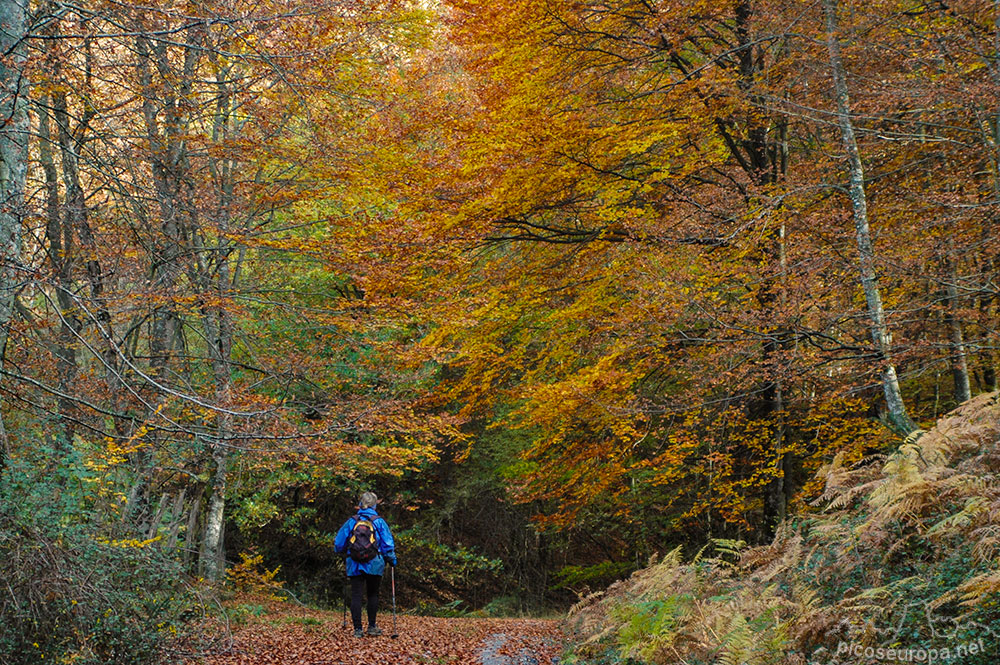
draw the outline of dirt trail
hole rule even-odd
[[[558,663],[562,637],[558,622],[553,620],[523,619],[437,618],[399,615],[398,620],[399,638],[392,640],[392,613],[381,613],[378,620],[385,634],[379,637],[354,638],[352,629],[343,628],[341,613],[307,609],[279,604],[270,606],[268,612],[259,617],[250,617],[245,624],[233,627],[230,640],[221,624],[210,624],[206,630],[217,637],[215,647],[206,654],[186,661],[185,665],[443,665],[553,665]]]

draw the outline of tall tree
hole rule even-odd
[[[26,213],[24,196],[28,156],[29,132],[27,108],[28,80],[24,69],[27,49],[28,21],[28,0],[3,0],[0,4],[0,116],[3,120],[0,130],[0,369],[2,369],[7,347],[15,297],[25,279],[21,254],[23,221]],[[8,436],[0,413],[0,472],[5,467],[8,450]]]
[[[875,257],[869,223],[863,164],[857,144],[851,112],[845,72],[841,56],[837,32],[837,7],[834,0],[823,0],[823,9],[826,23],[827,43],[837,106],[837,119],[846,152],[849,179],[848,194],[850,199],[857,241],[860,279],[868,309],[872,337],[876,351],[876,360],[881,366],[882,386],[886,401],[888,420],[893,428],[905,435],[917,428],[909,416],[902,396],[896,371],[892,358],[890,339],[875,267]]]
[[[181,546],[208,578],[219,579],[224,564],[225,528],[232,507],[234,459],[246,455],[253,464],[299,464],[313,471],[325,464],[348,476],[359,458],[386,456],[384,468],[399,472],[435,455],[434,441],[454,435],[453,419],[415,415],[421,408],[408,387],[390,392],[372,386],[391,384],[376,371],[340,375],[380,324],[361,312],[353,284],[341,295],[305,284],[309,276],[344,286],[364,262],[327,221],[301,223],[310,205],[334,210],[341,202],[318,202],[316,137],[334,143],[362,125],[372,107],[366,94],[379,95],[388,52],[399,58],[409,47],[406,35],[421,26],[423,13],[393,1],[372,3],[360,14],[351,2],[243,4],[222,1],[196,7],[169,2],[141,8],[100,1],[68,8],[44,3],[38,7],[31,44],[44,65],[33,69],[38,150],[36,219],[45,220],[31,240],[27,269],[16,274],[29,286],[14,304],[20,325],[9,349],[17,362],[3,388],[29,424],[91,462],[104,456],[117,461],[104,467],[127,499],[124,506],[106,502],[94,510],[118,531],[146,539],[169,533],[163,546]],[[326,186],[346,198],[343,173],[332,173]],[[29,454],[33,438],[24,436],[19,449]],[[287,348],[301,344],[300,353],[290,358]]]

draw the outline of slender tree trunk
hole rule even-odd
[[[1000,386],[998,382],[997,361],[996,363],[997,354],[991,347],[993,343],[990,339],[995,339],[993,332],[996,326],[997,317],[996,296],[980,296],[979,307],[979,317],[981,322],[981,337],[985,342],[986,349],[980,351],[979,355],[982,372],[982,389],[991,392],[997,391]]]
[[[781,351],[787,343],[787,332],[778,324],[762,331],[761,365],[764,382],[747,404],[751,419],[767,424],[774,454],[772,476],[762,491],[763,507],[761,541],[768,542],[785,514],[789,479],[785,475],[785,441],[784,404]],[[769,120],[754,109],[742,121],[742,131],[734,135],[731,124],[721,120],[718,126],[730,151],[753,182],[757,191],[747,192],[747,204],[752,205],[752,197],[771,195],[774,185],[784,177],[787,161],[782,153],[781,128],[778,128],[778,141],[769,138],[773,128]],[[740,0],[734,7],[735,30],[738,47],[736,54],[739,75],[736,83],[755,108],[766,108],[767,102],[758,93],[759,80],[763,73],[763,58],[754,42],[753,28],[754,4],[751,0]],[[782,320],[783,285],[773,272],[766,272],[757,295],[757,302],[760,308],[768,313],[768,319],[778,321]],[[784,240],[779,230],[771,229],[760,238],[760,260],[765,271],[780,270]]]
[[[225,514],[225,495],[227,487],[228,467],[228,457],[224,448],[216,443],[216,453],[212,456],[216,466],[204,532],[199,563],[199,567],[203,576],[208,580],[214,582],[218,580],[221,572],[219,563],[222,544],[223,529]]]
[[[199,518],[202,512],[203,497],[205,490],[205,486],[201,484],[197,488],[191,502],[184,534],[184,546],[182,552],[182,560],[185,566],[192,565],[193,558],[197,551],[196,544],[198,540],[198,528]]]
[[[956,263],[953,256],[953,243],[949,243],[952,255],[945,257],[946,275],[945,279],[946,283],[945,289],[947,300],[947,306],[945,317],[949,335],[949,346],[954,388],[955,401],[960,404],[971,399],[971,389],[968,362],[961,320],[958,309],[959,301],[957,282],[958,277]]]
[[[740,119],[726,115],[715,117],[715,125],[730,154],[752,181],[754,188],[739,187],[748,208],[756,197],[771,195],[774,185],[784,177],[787,167],[787,121],[777,121],[779,139],[775,144],[769,137],[773,123],[758,110],[767,108],[767,101],[759,92],[760,81],[764,76],[764,57],[752,34],[754,7],[752,0],[739,0],[733,7],[734,32],[737,47],[732,51],[737,63],[738,73],[737,84],[755,109]],[[789,333],[780,324],[761,329],[761,384],[754,387],[753,394],[745,403],[750,420],[766,424],[774,456],[771,478],[761,490],[763,503],[762,528],[757,531],[762,542],[768,542],[785,513],[789,494],[794,491],[784,471],[793,465],[788,453],[782,453],[786,441],[781,380],[783,370],[780,351],[788,345]],[[777,279],[765,272],[756,296],[758,306],[773,320],[780,319]],[[780,261],[783,238],[771,227],[759,240],[759,254],[753,258],[767,270]],[[685,77],[696,76],[688,62],[675,51],[672,42],[661,34],[661,46],[665,56]],[[701,96],[709,113],[719,113],[707,96]],[[746,461],[746,467],[737,473],[756,473],[755,462]]]
[[[82,326],[72,298],[73,290],[72,270],[73,238],[71,227],[63,223],[62,208],[59,193],[58,173],[53,154],[54,137],[51,126],[52,120],[48,112],[43,109],[39,123],[39,160],[44,177],[47,255],[55,283],[55,295],[60,317],[59,328],[53,348],[57,361],[58,387],[62,394],[58,401],[58,417],[61,423],[61,436],[57,436],[56,447],[67,453],[72,444],[74,429],[71,425],[74,405],[69,396],[78,370],[76,348],[78,335]],[[49,97],[44,100],[46,108],[53,108],[59,104]],[[58,76],[58,65],[54,70]],[[65,108],[65,96],[62,103]]]
[[[192,267],[196,283],[202,283],[207,293],[214,286],[221,305],[205,307],[203,317],[206,340],[211,358],[216,388],[216,403],[227,408],[231,398],[231,365],[233,338],[233,328],[226,302],[234,285],[229,263],[230,247],[226,235],[229,229],[233,193],[232,162],[227,159],[211,159],[209,163],[213,180],[220,185],[217,223],[220,231],[218,243],[213,252],[206,252],[194,208],[190,211],[192,244],[199,250],[193,253],[196,262]],[[217,581],[224,570],[225,497],[233,422],[232,414],[220,412],[217,417],[216,441],[213,447],[213,459],[216,468],[206,524],[200,566],[207,580]],[[216,82],[219,94],[213,128],[213,143],[224,143],[231,137],[231,101],[229,96],[228,67],[217,67]]]
[[[215,466],[199,562],[199,567],[204,577],[213,582],[218,581],[224,567],[224,558],[222,554],[229,457],[229,441],[232,434],[232,416],[225,412],[219,412],[216,418],[216,433],[212,448],[212,457]],[[203,320],[206,340],[211,359],[216,387],[216,403],[223,408],[228,408],[231,398],[231,370],[232,330],[226,310],[221,306],[206,310]],[[224,258],[219,258],[218,282],[228,290],[228,276],[227,265]]]
[[[217,416],[215,441],[212,446],[213,461],[215,466],[199,563],[199,567],[205,578],[213,582],[219,579],[224,563],[222,553],[229,457],[229,440],[232,435],[232,415],[221,411]],[[206,337],[212,358],[213,371],[216,384],[216,403],[226,409],[231,399],[230,363],[232,344],[232,330],[226,310],[220,307],[213,312],[207,312],[204,320]],[[222,268],[226,265],[223,259],[219,272],[219,283],[228,282],[228,272]]]
[[[997,297],[995,289],[983,288],[978,298],[979,320],[979,340],[977,357],[982,379],[980,389],[991,392],[998,390],[997,355],[994,347],[997,307]],[[994,102],[979,107],[979,123],[984,155],[989,162],[988,167],[992,177],[992,190],[986,196],[996,199],[1000,194],[1000,107]],[[1000,18],[1000,0],[993,0],[994,21],[992,57],[986,58],[987,68],[994,85],[1000,85]],[[980,272],[986,274],[995,273],[1000,261],[994,254],[980,257],[981,266]],[[989,237],[998,221],[995,216],[985,222],[982,234],[984,239]]]
[[[841,57],[840,44],[837,37],[837,9],[835,0],[823,0],[822,4],[826,22],[828,54],[834,82],[837,110],[837,118],[847,155],[849,175],[849,196],[851,201],[859,255],[860,280],[865,296],[871,326],[870,330],[881,369],[881,379],[886,402],[889,427],[902,434],[908,434],[917,428],[908,415],[901,393],[895,366],[892,361],[890,339],[880,293],[875,265],[875,257],[868,219],[863,167],[854,132],[845,72]]]
[[[0,72],[0,190],[0,371],[5,357],[14,306],[14,299],[22,280],[20,269],[25,187],[28,155],[29,123],[27,112],[28,83],[22,72],[26,57],[27,11],[27,0],[0,0]],[[6,430],[0,412],[0,471],[5,467],[9,449]]]
[[[187,488],[182,488],[175,498],[170,512],[169,521],[168,533],[163,545],[164,550],[173,553],[176,549],[178,537],[183,518]]]
[[[106,276],[98,256],[97,240],[92,229],[80,172],[80,154],[92,120],[97,115],[92,101],[98,94],[93,85],[93,57],[89,37],[84,44],[84,90],[78,94],[83,109],[73,126],[65,91],[61,90],[53,95],[53,112],[57,127],[65,197],[66,235],[71,239],[75,236],[79,241],[83,265],[90,292],[89,313],[97,325],[101,339],[101,351],[105,380],[109,392],[111,410],[117,412],[123,385],[119,374],[120,362],[114,340],[113,321],[105,299]],[[116,417],[115,430],[121,435],[125,434],[126,424]],[[57,75],[56,84],[65,84]]]
[[[991,155],[993,180],[993,196],[1000,196],[1000,110],[995,103],[992,110],[991,139],[986,141],[989,155]],[[1000,84],[1000,32],[1000,0],[994,0],[993,57],[988,61],[989,69],[994,84]],[[992,392],[1000,389],[997,367],[997,354],[992,348],[988,348],[983,355],[983,386],[985,390]],[[997,294],[993,293],[981,301],[981,311],[987,314],[983,321],[987,328],[985,337],[996,339],[992,334],[996,324],[997,304]],[[995,254],[986,259],[986,264],[995,268],[1000,267],[1000,259]],[[997,220],[994,218],[991,222],[995,225]],[[987,345],[992,346],[992,342],[988,341]]]
[[[159,227],[150,229],[155,238],[151,244],[153,252],[149,276],[151,288],[165,296],[166,303],[153,307],[150,316],[150,374],[159,382],[169,381],[168,371],[181,331],[181,320],[176,307],[172,302],[181,274],[182,257],[185,247],[181,216],[184,182],[191,177],[186,153],[188,146],[185,137],[188,119],[184,112],[192,86],[195,65],[202,54],[200,38],[202,28],[198,25],[187,30],[182,72],[176,72],[170,59],[166,40],[154,40],[144,33],[136,37],[136,74],[142,90],[142,109],[147,153],[159,215]],[[157,444],[156,432],[149,434],[151,445],[136,452],[133,462],[137,478],[135,492],[137,500],[132,514],[140,522],[149,508],[149,486],[152,463],[151,451]],[[147,18],[140,12],[137,19],[139,33],[151,28],[143,23]],[[168,85],[156,85],[162,79],[170,80]]]

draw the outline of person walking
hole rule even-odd
[[[378,497],[372,492],[365,492],[359,498],[358,513],[347,520],[337,533],[334,544],[337,553],[346,554],[345,564],[351,590],[351,613],[355,637],[363,637],[362,612],[363,599],[367,597],[368,636],[379,636],[383,633],[376,625],[380,584],[386,564],[395,567],[397,563],[394,540],[388,525],[376,512]]]

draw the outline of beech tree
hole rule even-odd
[[[423,20],[396,2],[374,3],[362,14],[350,3],[244,5],[222,2],[199,7],[165,2],[143,8],[96,2],[70,8],[44,2],[33,9],[32,33],[26,24],[17,48],[32,48],[38,66],[30,70],[37,161],[28,169],[27,128],[10,124],[4,135],[19,141],[21,177],[38,196],[7,210],[19,222],[31,210],[30,245],[11,266],[11,307],[19,327],[7,350],[15,369],[6,373],[7,408],[37,416],[38,430],[66,460],[83,457],[125,501],[113,503],[105,489],[91,498],[111,529],[181,549],[207,579],[220,578],[233,462],[246,455],[249,464],[337,464],[344,475],[358,458],[396,453],[382,464],[388,473],[434,455],[433,441],[454,431],[448,419],[416,418],[411,402],[374,392],[362,403],[358,387],[317,388],[331,378],[320,366],[295,362],[287,353],[290,336],[258,338],[261,302],[282,308],[291,320],[304,311],[326,312],[316,353],[357,323],[335,297],[316,306],[286,295],[297,275],[271,271],[273,263],[322,262],[294,207],[316,191],[306,172],[319,113],[303,102],[303,92],[338,100],[345,119],[322,117],[326,133],[346,132],[369,90],[376,96],[384,48]],[[392,442],[371,451],[346,441],[363,433]],[[300,383],[323,395],[306,410],[300,400]],[[42,445],[20,431],[15,447],[22,452]],[[26,95],[10,108],[26,119]],[[331,275],[354,266],[330,264]]]
[[[88,498],[117,535],[156,539],[210,579],[221,576],[227,530],[295,529],[300,504],[353,487],[375,466],[395,482],[419,472],[440,473],[427,487],[402,491],[416,506],[477,464],[504,504],[493,513],[509,532],[527,537],[519,518],[535,515],[537,559],[586,540],[585,557],[640,561],[666,540],[686,543],[721,536],[767,541],[791,508],[817,495],[814,473],[838,453],[851,464],[973,394],[996,386],[997,144],[995,14],[984,2],[920,4],[875,0],[870,12],[846,12],[847,3],[734,0],[713,3],[454,1],[431,6],[393,0],[129,5],[95,0],[81,4],[37,3],[4,64],[10,122],[1,131],[3,164],[26,165],[23,177],[7,169],[2,223],[11,230],[0,321],[7,339],[2,387],[12,453],[42,450],[103,479]],[[465,505],[494,507],[469,490]]]
[[[0,47],[4,56],[0,62],[0,113],[5,120],[0,128],[0,370],[7,347],[14,300],[25,279],[21,255],[23,222],[25,214],[25,182],[27,170],[28,148],[27,81],[24,69],[26,54],[26,38],[28,31],[28,9],[26,0],[6,0],[0,4]],[[9,443],[2,416],[0,419],[0,472],[5,465]]]
[[[975,227],[994,242],[978,210],[948,191],[961,177],[930,183],[920,164],[948,159],[968,178],[978,169],[964,139],[971,115],[954,118],[944,87],[960,83],[967,61],[943,55],[935,62],[943,78],[925,82],[899,53],[934,34],[954,34],[969,54],[975,40],[949,32],[957,24],[986,26],[980,6],[913,9],[886,1],[876,15],[852,13],[850,46],[840,60],[840,85],[831,85],[831,56],[822,8],[775,2],[735,2],[693,7],[581,2],[571,7],[510,5],[502,13],[475,2],[455,2],[447,18],[463,91],[471,91],[473,110],[452,122],[462,141],[446,135],[440,141],[439,164],[453,158],[457,169],[438,181],[421,175],[421,188],[440,195],[420,197],[416,214],[448,231],[455,258],[451,272],[469,280],[434,292],[427,318],[437,324],[426,340],[442,350],[448,366],[440,395],[464,415],[531,434],[512,493],[524,501],[544,501],[538,524],[570,529],[587,515],[613,514],[640,528],[670,506],[685,531],[767,534],[790,504],[815,487],[808,476],[845,429],[875,427],[870,418],[882,412],[895,431],[914,428],[902,396],[926,415],[928,380],[941,362],[953,367],[956,400],[964,397],[961,363],[972,313],[949,283],[973,287],[957,264],[929,264],[921,257],[963,254],[936,241],[938,227],[955,225],[952,241],[971,248]],[[843,123],[854,133],[846,188],[842,183]],[[842,96],[851,80],[886,83],[866,86],[856,100]],[[854,226],[840,222],[850,200]]]
[[[888,412],[888,418],[893,427],[903,434],[907,434],[917,428],[909,417],[900,389],[896,370],[892,360],[888,329],[874,265],[874,251],[869,224],[864,171],[855,136],[845,75],[837,33],[837,8],[834,0],[824,0],[823,4],[827,33],[827,41],[837,106],[837,118],[847,156],[849,179],[848,194],[850,198],[858,248],[860,277],[871,322],[871,335],[878,353],[877,360],[882,365],[882,384]]]

